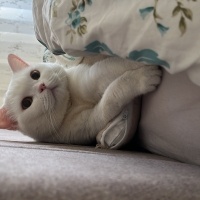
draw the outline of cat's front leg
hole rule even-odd
[[[106,90],[105,91],[102,98],[95,108],[95,112],[99,114],[98,118],[99,124],[105,124],[105,125],[122,111],[122,109],[136,97],[147,93],[152,91],[156,89],[156,86],[160,83],[161,77],[161,70],[156,66],[152,66],[148,65],[135,70],[129,70],[127,71],[110,84]]]

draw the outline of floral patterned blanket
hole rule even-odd
[[[187,69],[192,66],[199,66],[200,62],[200,22],[199,18],[200,0],[142,0],[138,1],[122,0],[39,0],[33,0],[33,15],[35,27],[35,31],[37,39],[55,54],[61,54],[66,53],[73,56],[82,56],[91,53],[100,53],[114,56],[118,56],[136,61],[159,65],[166,69],[169,72],[173,74]]]

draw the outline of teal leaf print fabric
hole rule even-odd
[[[146,16],[153,11],[154,11],[154,7],[148,7],[146,8],[138,10],[140,11],[141,18],[142,17],[144,20]]]
[[[162,36],[169,30],[169,27],[166,27],[159,23],[157,23],[157,27]]]
[[[66,20],[66,22],[70,27],[71,25],[71,28],[75,29],[79,26],[81,21],[80,12],[77,10],[74,11],[70,13],[68,13],[69,18]]]
[[[103,52],[109,54],[107,55],[115,56],[115,54],[113,54],[113,53],[106,44],[102,43],[98,41],[95,41],[91,43],[86,46],[85,49],[86,51],[94,53],[101,53]]]
[[[137,51],[138,50],[133,51],[129,54],[128,58],[134,60],[134,61],[143,62],[155,65],[164,66],[162,67],[170,68],[170,67],[169,63],[163,60],[159,59],[159,54],[154,51],[150,49],[143,49],[145,50]]]
[[[70,39],[70,43],[73,43],[74,39],[77,35],[81,37],[85,34],[87,33],[87,18],[82,15],[82,14],[85,10],[86,5],[92,6],[92,0],[84,1],[86,0],[75,1],[77,0],[72,0],[72,6],[70,10],[70,12],[68,12],[68,17],[65,22],[67,25],[68,29],[66,33],[67,38],[69,35]]]
[[[154,51],[150,49],[144,49],[139,51],[135,50],[129,53],[129,54],[127,58],[138,62],[142,62],[150,64],[157,65],[168,68],[170,68],[170,65],[166,61],[159,59],[159,54]],[[105,44],[98,41],[95,41],[89,44],[85,47],[85,51],[91,52],[94,53],[102,53],[113,56],[120,56],[113,53],[109,47]]]
[[[153,13],[153,17],[156,24],[157,28],[163,37],[164,35],[169,29],[169,27],[167,27],[158,22],[158,19],[162,20],[162,18],[158,13],[156,9],[156,4],[155,7],[147,7],[139,10],[140,14],[143,19],[144,20],[148,14],[149,15],[151,13]]]
[[[159,65],[172,74],[183,71],[194,65],[200,66],[200,56],[199,52],[200,46],[200,34],[197,34],[200,30],[199,10],[200,6],[200,0],[170,0],[170,4],[168,0],[149,0],[135,1],[121,0],[117,1],[113,0],[103,0],[99,1],[89,0],[33,0],[33,13],[36,37],[42,43],[54,54],[61,54],[66,53],[71,56],[78,57],[90,55],[91,53],[104,54],[112,56],[116,56],[140,62]]]
[[[172,13],[171,18],[173,18],[179,15],[180,16],[179,25],[179,29],[181,33],[181,37],[182,36],[186,33],[187,29],[186,19],[190,21],[192,21],[193,17],[193,10],[192,10],[184,5],[191,0],[183,1],[185,0],[180,1],[174,0],[175,1],[175,5],[172,10],[173,11],[169,11]],[[158,22],[158,19],[162,20],[165,17],[161,17],[158,13],[158,6],[164,2],[160,0],[154,0],[154,6],[148,7],[143,8],[139,10],[142,18],[145,19],[145,18],[149,13],[153,13],[153,17],[158,29],[160,32],[162,36],[169,30],[169,27],[164,26],[161,22]],[[194,3],[198,1],[196,0],[191,1]]]

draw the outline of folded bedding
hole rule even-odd
[[[200,40],[198,32],[200,26],[199,13],[200,1],[190,1],[186,0],[182,1],[173,1],[145,0],[141,1],[115,0],[98,1],[90,0],[39,0],[41,1],[33,0],[33,12],[35,24],[35,30],[37,39],[55,54],[60,54],[67,53],[74,56],[82,56],[91,53],[98,53],[107,54],[113,56],[118,56],[136,61],[159,65],[171,73],[177,73],[192,67],[194,68],[190,74],[191,79],[197,80],[196,72],[200,73],[199,65],[200,61],[200,56],[199,52],[200,46]]]

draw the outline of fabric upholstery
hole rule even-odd
[[[164,71],[162,82],[158,89],[154,92],[143,97],[141,118],[140,125],[140,129],[139,134],[144,147],[150,151],[179,160],[185,162],[194,163],[200,165],[200,88],[191,82],[188,78],[185,72],[175,75],[171,75]]]
[[[178,200],[176,199],[186,200],[191,199],[196,200],[200,199],[200,169],[198,166],[181,163],[167,158],[147,153],[111,150],[96,149],[93,147],[86,147],[62,145],[36,143],[31,139],[16,132],[1,130],[0,133],[0,200],[23,200],[27,199],[42,200],[46,199],[51,200],[92,200],[96,199],[115,200],[124,200],[167,199]]]

